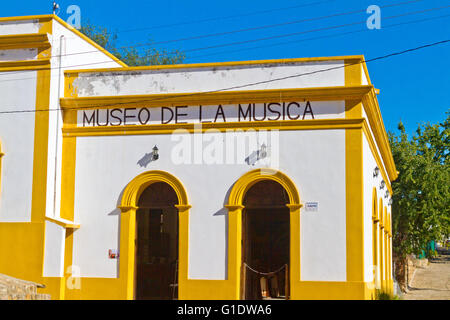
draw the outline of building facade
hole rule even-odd
[[[352,56],[142,67],[128,67],[55,16],[0,18],[0,89],[3,98],[0,102],[0,273],[44,284],[53,299],[255,299],[267,297],[295,299],[374,299],[376,289],[392,293],[391,183],[397,175],[377,100],[377,92],[370,80],[363,56]]]

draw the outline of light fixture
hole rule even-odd
[[[60,10],[59,4],[58,4],[54,1],[52,6],[53,14],[55,15],[57,14],[57,10],[59,14],[59,8]]]
[[[263,143],[261,146],[260,152],[259,156],[260,154],[259,158],[263,159],[264,158],[267,156],[267,148],[265,144]]]
[[[378,177],[380,169],[379,171],[379,169],[377,165],[374,169],[373,174],[374,179],[376,177]]]
[[[394,199],[390,198],[388,203],[391,207],[393,203],[393,200]]]
[[[385,181],[383,179],[380,184],[380,190],[384,189],[385,185]]]
[[[387,189],[385,193],[385,198],[388,198],[389,196],[389,192]]]
[[[159,159],[159,155],[158,152],[159,150],[156,145],[153,147],[152,156],[152,160],[155,161]]]

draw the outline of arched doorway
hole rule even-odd
[[[286,299],[289,294],[290,237],[290,211],[286,204],[290,204],[288,194],[281,184],[272,180],[262,180],[253,184],[245,193],[243,200],[244,209],[242,215],[242,274],[243,278],[241,282],[242,298],[247,299]]]
[[[142,192],[137,203],[136,219],[135,278],[135,299],[178,299],[179,239],[179,222],[177,205],[179,204],[178,198],[176,192],[168,183],[162,182],[154,182],[146,187]]]

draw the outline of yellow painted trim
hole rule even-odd
[[[75,79],[79,76],[75,73],[70,76],[66,74],[64,75],[64,99],[69,98],[77,98],[78,94],[77,90],[74,87],[74,83]],[[63,108],[63,104],[64,102],[62,100],[63,98],[60,98],[60,104],[61,108]]]
[[[43,222],[45,217],[46,203],[47,169],[48,147],[49,118],[50,92],[50,77],[51,71],[48,69],[37,71],[36,100],[36,110],[40,112],[34,112],[35,117],[34,140],[33,169],[32,201],[31,212],[31,221],[36,222]],[[38,48],[38,60],[51,58],[51,47]],[[41,22],[41,27],[39,31],[42,34],[52,33],[52,25],[50,21]]]
[[[121,200],[119,207],[121,209],[120,236],[120,264],[119,269],[120,287],[124,294],[124,298],[129,299],[134,299],[135,259],[136,215],[139,198],[143,191],[151,184],[158,182],[163,182],[169,184],[177,194],[178,202],[177,206],[179,214],[179,273],[178,277],[179,281],[178,287],[179,293],[179,299],[184,299],[190,293],[187,289],[188,284],[188,254],[189,232],[189,211],[191,207],[188,202],[188,198],[186,190],[181,182],[175,177],[167,172],[155,170],[143,173],[134,178],[125,188]]]
[[[112,96],[86,97],[67,97],[59,99],[63,109],[82,109],[92,107],[92,109],[114,107],[119,105],[130,106],[136,105],[150,107],[165,106],[174,104],[179,105],[205,105],[218,103],[222,104],[243,103],[251,103],[274,101],[280,102],[294,100],[327,101],[334,100],[334,101],[350,99],[361,99],[374,88],[371,86],[365,86],[360,85],[356,86],[324,87],[283,89],[255,90],[244,90],[217,92],[203,92],[163,94],[134,95]],[[71,77],[66,75],[66,86],[73,90],[73,82],[76,77]]]
[[[181,69],[204,68],[212,68],[240,66],[250,65],[251,66],[260,65],[283,64],[287,64],[311,62],[334,61],[354,60],[359,61],[363,61],[365,56],[359,55],[353,56],[342,56],[320,57],[301,58],[285,59],[259,60],[225,62],[205,63],[188,64],[166,65],[160,65],[137,67],[129,67],[120,69],[119,72],[152,70],[173,69]],[[102,68],[100,69],[84,69],[70,70],[66,71],[67,74],[74,73],[110,72],[117,72],[117,68]]]
[[[346,184],[346,249],[347,281],[364,281],[364,218],[363,214],[364,210],[363,193],[364,189],[363,174],[363,160],[362,129],[345,129],[345,154],[346,164],[345,168]]]
[[[345,66],[344,70],[345,76],[345,86],[354,86],[361,85],[362,83],[362,75],[361,62],[362,62],[361,58],[351,58],[347,57],[344,61]]]
[[[384,223],[383,216],[384,218],[383,211],[383,202],[381,198],[381,196],[378,200],[379,205],[378,206],[380,221],[379,226],[380,224],[378,240],[379,240],[379,254],[380,260],[379,258],[380,264],[379,262],[380,280],[380,287],[383,292],[385,290],[384,281],[385,276],[384,271],[385,273],[384,264],[385,266],[384,247]]]
[[[38,60],[34,60],[12,61],[6,61],[0,62],[0,72],[20,71],[25,70],[39,70],[50,69],[50,59],[40,59]]]
[[[133,126],[109,127],[86,127],[82,128],[74,127],[63,128],[63,134],[65,137],[96,136],[127,135],[141,135],[164,134],[170,134],[175,133],[179,129],[181,134],[186,132],[193,133],[208,132],[206,131],[213,129],[223,132],[236,129],[273,130],[315,130],[338,129],[356,128],[361,129],[365,119],[319,119],[317,120],[296,120],[274,121],[250,122],[205,123],[201,124],[182,124],[160,125]]]
[[[187,194],[185,189],[181,182],[176,178],[170,174],[166,172],[162,171],[149,171],[139,175],[130,182],[125,189],[121,200],[120,207],[125,208],[138,208],[137,204],[140,196],[143,191],[151,184],[155,182],[163,182],[169,184],[173,188],[177,195],[179,201],[179,205],[188,205]]]
[[[300,205],[300,199],[299,195],[298,190],[293,181],[289,177],[277,170],[268,168],[266,169],[256,169],[249,172],[245,174],[237,180],[232,189],[229,196],[228,205],[231,206],[243,206],[243,202],[244,196],[248,189],[252,187],[256,183],[265,180],[270,180],[274,181],[278,183],[285,189],[288,194],[289,198],[289,205]]]
[[[384,254],[384,262],[385,260],[384,267],[384,287],[386,291],[389,291],[389,282],[388,284],[389,278],[389,257],[387,247],[388,249],[388,238],[387,229],[385,228],[383,236],[384,244],[383,248]],[[387,209],[388,208],[384,207],[384,213],[386,224],[388,223],[387,218]]]
[[[0,273],[4,274],[25,280],[39,283],[43,283],[42,278],[43,265],[45,225],[43,222],[0,222]]]
[[[28,21],[36,20],[40,21],[41,20],[48,20],[53,18],[53,15],[30,15],[28,16],[20,16],[4,17],[0,17],[0,22],[8,22],[19,21],[30,20]]]
[[[278,170],[266,168],[253,170],[245,174],[236,181],[231,190],[226,207],[228,210],[228,275],[227,279],[228,299],[241,299],[240,292],[241,285],[240,280],[241,275],[242,259],[241,253],[242,247],[242,214],[244,197],[249,188],[259,181],[268,180],[274,181],[280,184],[286,191],[289,198],[290,222],[290,293],[291,299],[295,299],[300,294],[299,290],[300,276],[300,210],[301,206],[299,193],[295,183],[287,176]]]
[[[364,204],[363,163],[363,129],[345,129],[345,175],[346,179],[345,183],[346,187],[346,271],[347,281],[355,282],[364,282]],[[362,84],[362,69],[358,59],[345,59],[345,66],[345,86],[358,86]],[[345,100],[345,119],[358,119],[363,117],[361,99]]]
[[[29,48],[35,48],[46,49],[51,47],[47,33],[37,33],[35,34],[30,34],[8,35],[0,35],[0,50],[22,49]]]
[[[368,118],[369,125],[372,130],[375,140],[380,151],[384,166],[385,166],[388,173],[389,180],[392,181],[396,180],[398,176],[398,172],[395,165],[390,147],[388,137],[384,125],[375,92],[372,90],[369,94],[365,95],[362,100],[365,112]],[[385,181],[389,181],[386,178]]]

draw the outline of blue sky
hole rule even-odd
[[[176,0],[154,1],[60,0],[60,17],[66,20],[69,16],[66,12],[68,5],[78,5],[81,10],[82,21],[105,27],[118,32],[118,46],[126,46],[186,38],[278,24],[279,26],[196,39],[156,44],[155,48],[186,51],[188,63],[346,55],[364,54],[367,60],[372,58],[442,40],[450,39],[450,6],[450,0],[427,0],[405,3],[409,0],[351,0],[287,0],[271,1],[267,0],[187,1]],[[381,91],[378,97],[386,129],[395,131],[399,120],[403,121],[409,133],[413,133],[419,122],[429,122],[435,123],[444,119],[446,111],[450,109],[450,43],[441,45],[367,64],[372,82]],[[19,1],[2,1],[0,16],[12,16],[46,14],[51,13],[51,0],[23,0]],[[368,30],[365,23],[369,15],[364,11],[372,3],[381,7],[381,30]],[[290,22],[356,11],[354,13],[298,23],[286,24]],[[388,5],[402,3],[396,7]],[[297,35],[281,36],[301,32]]]

